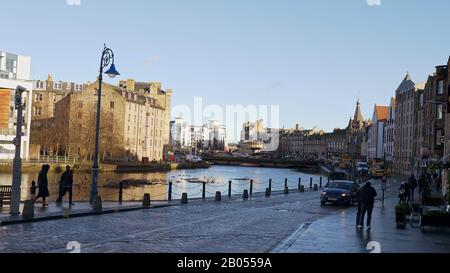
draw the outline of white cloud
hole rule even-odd
[[[72,6],[80,6],[81,4],[81,0],[66,0],[67,5]]]
[[[367,0],[367,4],[370,6],[380,6],[382,4],[382,0]]]

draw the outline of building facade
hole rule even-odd
[[[423,84],[415,84],[411,79],[410,75],[407,74],[396,90],[395,131],[394,148],[393,169],[394,173],[402,175],[410,175],[414,172],[413,168],[416,161],[414,154],[413,144],[414,142],[414,125],[415,107],[414,103],[415,91],[423,90],[424,86]]]
[[[122,86],[118,86],[102,83],[102,98],[100,136],[100,158],[105,160],[152,161],[159,161],[165,159],[164,149],[167,144],[165,137],[170,132],[164,133],[170,127],[166,122],[166,110],[163,106],[166,100],[162,102],[155,96],[145,92],[130,90]],[[56,104],[54,117],[35,121],[33,126],[36,131],[35,143],[41,146],[41,151],[45,149],[51,150],[53,154],[81,157],[83,159],[92,159],[94,146],[98,87],[98,81],[89,85],[83,91],[68,94]]]
[[[170,122],[170,144],[175,151],[188,151],[190,152],[192,148],[191,135],[191,127],[189,123],[183,119],[181,118],[176,118],[176,119]]]
[[[346,154],[348,149],[347,144],[347,131],[344,129],[334,129],[334,131],[330,133],[326,133],[325,135],[326,141],[326,147],[327,159],[331,160],[334,157],[340,157]]]
[[[392,169],[393,161],[394,150],[395,128],[394,126],[395,122],[395,111],[396,103],[395,98],[391,98],[391,100],[388,111],[388,115],[384,128],[384,153],[385,163],[387,168]]]
[[[367,150],[367,161],[369,162],[373,160],[384,160],[384,142],[385,138],[384,136],[386,123],[388,118],[389,110],[389,106],[381,106],[375,105],[372,119],[371,124],[368,129]]]
[[[88,83],[83,84],[60,81],[54,81],[51,75],[49,73],[47,80],[35,80],[31,81],[33,85],[33,101],[32,116],[32,120],[46,119],[49,118],[54,117],[55,105],[65,96],[69,93],[77,92],[81,92],[87,87]]]
[[[367,129],[370,124],[369,121],[365,121],[362,114],[361,109],[360,101],[358,99],[356,106],[354,117],[350,119],[347,128],[346,136],[347,144],[347,155],[351,157],[354,162],[361,160],[366,160],[367,156],[367,139],[368,131]]]
[[[22,159],[28,159],[30,146],[30,132],[32,109],[32,99],[33,95],[32,84],[28,82],[30,77],[30,72],[31,58],[27,57],[0,51],[0,159],[7,160],[12,160],[15,155],[15,146],[11,143],[16,136],[17,111],[15,107],[15,91],[18,85],[27,89],[22,98],[24,104],[23,115],[23,125],[22,130],[23,134],[21,144],[21,155]]]

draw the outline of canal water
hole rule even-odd
[[[320,175],[315,175],[303,173],[290,169],[270,168],[227,166],[221,166],[215,165],[208,169],[177,170],[164,173],[128,173],[124,174],[112,173],[99,173],[99,193],[104,201],[118,201],[118,183],[123,180],[148,180],[152,185],[124,187],[123,192],[123,201],[137,201],[142,200],[145,193],[150,193],[152,200],[168,200],[168,184],[172,181],[172,199],[180,199],[183,192],[188,193],[189,198],[201,198],[203,185],[200,181],[207,181],[206,192],[206,197],[213,197],[217,191],[221,191],[224,196],[228,194],[228,181],[232,181],[232,194],[242,194],[244,190],[250,188],[250,180],[254,180],[253,192],[264,192],[269,185],[269,179],[272,179],[272,191],[284,190],[284,182],[287,177],[289,189],[297,189],[300,177],[304,186],[308,189],[311,177],[314,184],[319,184]],[[89,201],[91,181],[91,173],[74,173],[74,201]],[[57,197],[61,173],[48,173],[49,183],[50,201],[54,201]],[[29,199],[29,188],[33,180],[37,181],[38,173],[23,173],[22,178],[22,200]],[[0,173],[0,185],[11,185],[12,174],[6,173]]]

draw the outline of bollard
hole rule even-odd
[[[320,186],[318,187],[322,188],[322,185],[323,177],[320,177]]]
[[[301,189],[302,184],[301,186],[301,180],[303,179],[299,178],[298,187],[299,192]]]
[[[271,196],[271,192],[269,188],[266,188],[265,195],[266,197],[270,197]]]
[[[169,203],[171,200],[172,202],[172,182],[169,182],[168,198]]]
[[[310,189],[314,188],[313,187],[313,179],[311,176],[310,181]]]
[[[147,207],[147,208],[151,206],[151,198],[150,194],[146,193],[148,194],[144,194],[143,205],[143,207]]]
[[[183,193],[182,195],[181,204],[188,204],[188,195],[187,193]]]
[[[232,189],[232,181],[229,181],[228,190],[228,197],[231,197],[232,193],[231,191]]]
[[[215,201],[220,202],[222,200],[221,197],[221,192],[219,191],[217,191],[215,197]]]
[[[316,184],[314,184],[314,191],[318,191],[318,185]]]
[[[288,187],[288,180],[289,179],[285,178],[285,188]]]
[[[94,196],[93,205],[93,210],[97,212],[100,211],[102,211],[102,200],[100,196],[96,196],[95,198]]]
[[[250,180],[250,195],[253,195],[253,180]]]
[[[202,194],[202,198],[203,200],[206,199],[206,184],[207,183],[203,182]]]
[[[271,192],[272,189],[272,179],[269,179],[269,188]]]
[[[123,199],[123,182],[122,180],[119,184],[119,203],[122,203]]]
[[[243,193],[243,198],[244,200],[248,200],[249,199],[249,195],[248,190],[244,190]]]
[[[302,184],[300,187],[300,192],[305,192],[305,188]]]
[[[32,200],[28,200],[26,201],[25,201],[23,209],[22,214],[23,219],[30,219],[34,218],[34,201]]]
[[[289,188],[286,186],[284,189],[284,193],[285,195],[289,194]]]

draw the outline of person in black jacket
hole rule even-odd
[[[66,166],[66,171],[62,174],[60,182],[60,191],[59,196],[56,203],[61,204],[62,200],[66,193],[69,193],[69,202],[70,206],[73,206],[72,198],[73,192],[72,190],[73,186],[73,173],[70,166]]]
[[[418,184],[418,183],[414,175],[415,174],[412,174],[408,181],[411,194],[411,200],[414,201],[414,197],[415,189],[417,188]]]
[[[367,212],[367,229],[371,229],[372,212],[373,212],[375,198],[377,194],[376,190],[372,187],[370,182],[368,182],[362,187],[361,192],[362,211],[358,228],[362,228],[364,224],[364,219]]]
[[[47,176],[50,169],[50,165],[43,165],[38,177],[38,194],[35,200],[36,201],[37,199],[42,198],[42,201],[43,207],[47,206],[46,199],[46,198],[50,196],[49,190],[48,187],[48,180]]]

